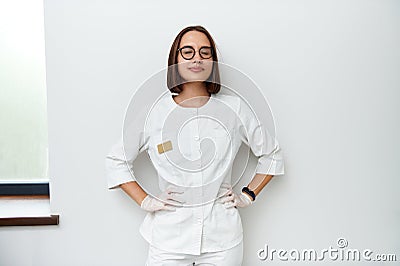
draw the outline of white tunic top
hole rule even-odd
[[[170,184],[184,188],[185,205],[173,211],[158,211],[147,214],[139,230],[143,237],[154,246],[167,251],[197,255],[201,253],[225,250],[234,246],[242,240],[243,232],[240,215],[236,208],[226,209],[222,204],[215,200],[221,193],[220,187],[223,182],[231,184],[232,164],[242,142],[248,145],[258,160],[256,173],[275,175],[284,175],[284,165],[281,150],[277,141],[269,133],[265,126],[259,122],[256,116],[245,102],[238,96],[219,94],[212,94],[207,103],[198,108],[181,107],[173,99],[168,91],[154,105],[148,116],[144,127],[135,124],[125,137],[113,146],[106,158],[106,165],[108,188],[113,189],[124,183],[136,180],[132,167],[133,162],[140,152],[146,150],[157,172],[159,179],[159,186],[162,191]]]

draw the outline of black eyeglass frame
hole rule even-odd
[[[185,60],[189,60],[193,59],[196,54],[196,50],[191,46],[184,46],[178,49],[177,50]],[[208,59],[213,57],[214,53],[213,48],[210,46],[202,46],[199,50],[200,57],[203,59]],[[187,48],[191,48],[193,51],[193,55],[189,58],[185,57],[182,52],[183,48],[184,49]],[[203,57],[201,51],[203,48],[207,48],[210,49],[211,52],[209,57]]]

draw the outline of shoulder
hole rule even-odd
[[[246,99],[238,95],[230,95],[224,94],[218,95],[218,93],[216,99],[220,100],[228,105],[237,115],[242,121],[257,119],[257,116],[253,108]]]
[[[163,122],[174,107],[172,103],[173,100],[171,95],[168,91],[167,93],[161,95],[156,99],[154,101],[151,105],[151,106],[146,115],[146,130],[150,131],[151,132],[155,130],[157,130],[158,127],[163,124]]]
[[[239,107],[240,103],[241,100],[239,96],[227,94],[217,93],[218,94],[214,94],[214,99],[217,99],[215,100],[220,101],[232,107]],[[237,108],[233,108],[236,110],[237,110]]]
[[[163,115],[173,108],[172,102],[173,100],[171,94],[168,92],[161,95],[157,98],[153,102],[149,112],[152,115],[158,116]]]
[[[240,96],[236,95],[226,94],[217,93],[219,94],[215,94],[214,98],[224,103],[230,107],[230,108],[236,112],[240,112],[239,111],[243,105],[244,101],[243,100]]]

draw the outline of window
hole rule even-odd
[[[44,17],[43,0],[16,0],[1,4],[0,11],[0,88],[1,94],[0,103],[0,196],[4,199],[4,197],[16,196],[33,197],[31,196],[49,198],[48,157],[47,116],[45,58]],[[5,207],[4,200],[1,206]]]

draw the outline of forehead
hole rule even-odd
[[[187,45],[196,45],[200,47],[201,46],[209,46],[211,45],[210,42],[205,34],[201,32],[197,31],[190,31],[186,33],[182,36],[182,38],[180,44],[181,47]]]

